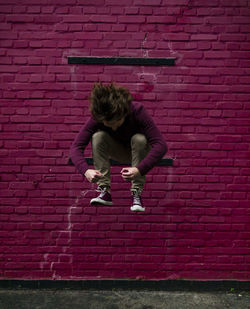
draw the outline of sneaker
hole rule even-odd
[[[106,187],[98,187],[96,191],[101,193],[95,198],[91,199],[90,204],[93,205],[110,205],[114,204],[112,202],[111,194],[108,192]]]
[[[134,191],[132,196],[133,200],[133,204],[130,209],[132,210],[130,211],[137,212],[144,212],[145,210],[145,209],[142,205],[141,197],[139,193],[135,191]]]

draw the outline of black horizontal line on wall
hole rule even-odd
[[[97,64],[118,65],[133,65],[154,66],[173,66],[175,63],[175,59],[177,58],[151,58],[125,57],[68,57],[68,64]]]
[[[173,159],[171,158],[163,158],[155,165],[158,166],[173,166]],[[110,164],[113,165],[120,165],[120,166],[124,165],[128,165],[130,163],[121,163],[114,160],[110,159]],[[84,159],[86,160],[86,161],[89,165],[93,165],[93,159],[92,157],[88,157]],[[74,165],[70,157],[68,160],[68,165]]]

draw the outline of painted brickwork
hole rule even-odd
[[[118,0],[40,0],[2,0],[0,4],[1,67],[0,148],[1,165],[0,252],[1,278],[41,279],[132,278],[159,279],[232,279],[245,280],[250,278],[250,224],[249,191],[250,159],[249,155],[250,45],[250,2],[246,0]],[[149,173],[144,198],[147,209],[146,214],[131,214],[129,208],[128,184],[123,183],[119,175],[120,167],[112,167],[114,207],[91,208],[88,204],[89,196],[93,196],[93,187],[75,173],[75,167],[67,165],[69,148],[74,137],[88,116],[88,96],[94,81],[116,82],[130,88],[136,100],[144,103],[163,132],[169,147],[168,157],[175,158],[173,167],[156,167]],[[67,65],[67,56],[177,57],[175,67],[152,67]]]

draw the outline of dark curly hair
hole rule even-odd
[[[118,86],[113,83],[106,85],[101,84],[103,83],[95,83],[92,90],[90,98],[91,103],[90,106],[90,111],[94,119],[99,122],[106,121],[114,121],[119,120],[127,116],[130,112],[130,106],[132,101],[132,97],[128,89],[121,86]]]

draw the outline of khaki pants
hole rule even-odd
[[[100,171],[104,175],[98,182],[98,186],[103,186],[110,187],[110,163],[109,159],[112,159],[121,163],[127,163],[128,165],[137,166],[146,156],[150,149],[150,147],[145,136],[139,133],[132,136],[130,145],[127,147],[122,144],[111,137],[107,132],[103,131],[97,131],[92,137],[92,147],[93,157],[95,169]],[[137,190],[141,193],[142,189],[143,190],[146,178],[145,176],[140,176],[132,181],[131,187],[131,191]]]

